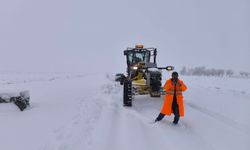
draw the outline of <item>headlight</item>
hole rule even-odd
[[[132,68],[133,70],[137,70],[139,68],[137,66],[133,66]]]
[[[166,69],[167,71],[171,71],[175,69],[174,68],[173,66],[167,66]]]

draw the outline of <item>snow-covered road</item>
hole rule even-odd
[[[20,79],[16,80],[7,78],[1,81],[1,89],[21,90],[19,89],[29,90],[31,94],[31,108],[21,113],[13,104],[0,104],[0,116],[1,126],[0,131],[1,147],[5,150],[18,150],[22,149],[31,150],[94,150],[98,149],[107,150],[116,150],[139,149],[150,150],[154,149],[159,150],[205,149],[210,150],[219,150],[223,149],[232,150],[236,149],[247,150],[250,148],[250,86],[250,79],[222,78],[186,77],[182,78],[188,87],[188,91],[184,94],[185,98],[185,117],[181,119],[179,125],[176,126],[172,125],[173,116],[164,118],[161,122],[153,123],[153,121],[158,114],[164,98],[151,98],[147,96],[137,96],[133,102],[133,107],[130,108],[122,106],[122,88],[119,84],[112,82],[112,76],[108,76],[104,74],[78,74],[56,75],[51,74],[40,77],[35,80],[31,76],[23,77],[24,82]],[[9,81],[13,84],[5,84]]]
[[[184,79],[189,87],[189,89],[185,95],[186,114],[185,118],[181,119],[180,124],[177,126],[172,125],[173,116],[167,117],[162,121],[157,123],[152,123],[158,114],[162,104],[162,98],[150,98],[147,96],[138,96],[136,97],[132,108],[126,108],[122,107],[122,89],[118,92],[114,86],[114,92],[109,91],[110,95],[109,101],[110,107],[103,110],[101,119],[98,124],[97,128],[93,134],[95,142],[90,149],[125,149],[144,149],[148,150],[155,149],[159,150],[168,149],[205,149],[209,150],[214,149],[250,149],[250,120],[249,118],[250,112],[247,106],[250,105],[248,89],[249,80],[237,79],[209,78],[198,78],[186,77]],[[231,89],[228,85],[224,86],[227,82],[231,82]],[[234,87],[239,85],[243,85],[238,88]],[[108,89],[112,89],[110,85]]]

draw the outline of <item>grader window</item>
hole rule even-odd
[[[134,59],[134,63],[138,63],[142,61],[144,61],[145,56],[144,53],[135,53]]]
[[[129,53],[128,56],[128,61],[129,67],[133,62],[133,53]]]
[[[141,61],[146,62],[150,62],[150,52],[144,51],[145,52],[141,52],[129,53],[128,55],[128,59],[129,65],[135,64],[141,62]]]

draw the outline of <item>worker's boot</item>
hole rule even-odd
[[[175,116],[173,122],[173,124],[176,124],[174,125],[178,124],[179,118],[179,116]]]
[[[156,119],[155,118],[155,122],[159,121],[163,119],[165,115],[161,113],[160,113]]]

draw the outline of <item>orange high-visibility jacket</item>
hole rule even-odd
[[[164,102],[162,108],[161,113],[167,115],[171,115],[172,111],[172,106],[174,94],[174,85],[171,79],[170,79],[168,80],[167,80],[164,86],[164,90],[166,91],[166,96],[165,94]],[[176,86],[176,94],[178,107],[179,111],[179,114],[182,118],[184,115],[184,104],[182,92],[184,92],[187,88],[183,81],[179,80]]]

